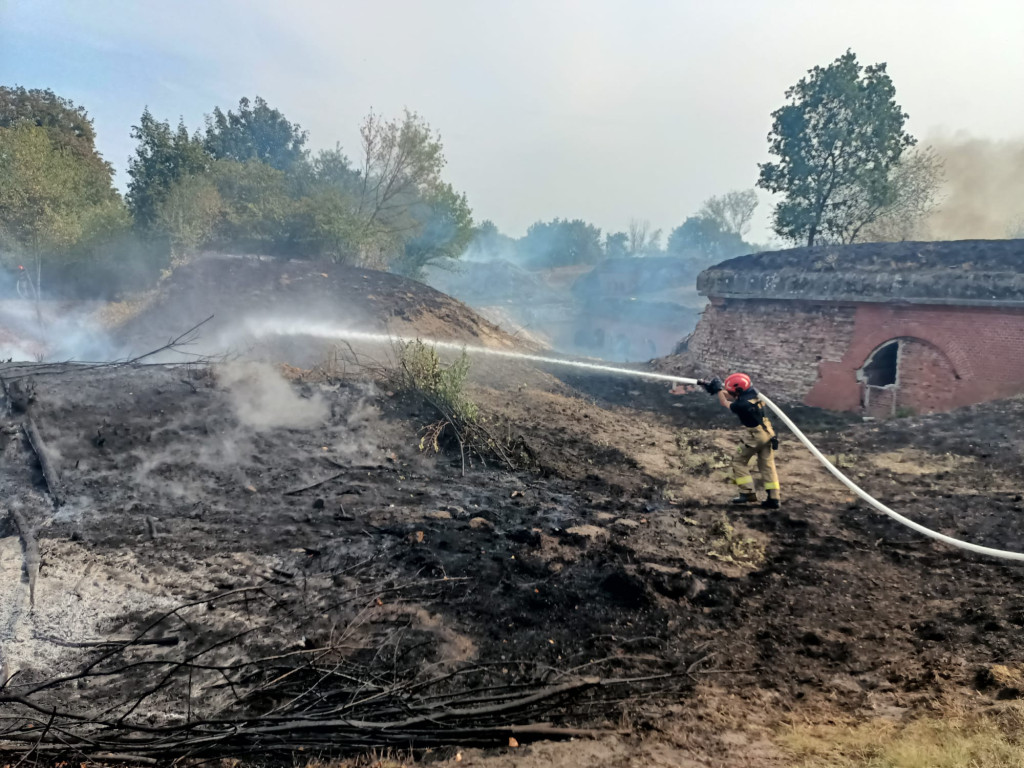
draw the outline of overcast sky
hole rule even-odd
[[[147,104],[155,116],[198,126],[214,106],[233,107],[241,96],[261,95],[308,131],[314,149],[339,143],[354,156],[360,119],[371,109],[392,116],[407,107],[421,113],[444,137],[450,182],[467,193],[477,219],[490,218],[509,234],[520,235],[534,220],[579,216],[609,231],[625,229],[631,217],[670,230],[713,194],[752,187],[765,154],[771,111],[782,104],[784,91],[813,65],[826,64],[851,47],[863,63],[886,61],[913,134],[966,132],[983,138],[1016,138],[1024,134],[1024,7],[1020,0],[829,0],[585,0],[381,0],[349,1],[277,0],[0,0],[0,83],[52,89],[86,107],[95,120],[100,151],[117,167],[120,186],[133,144],[128,133]],[[763,216],[754,236],[767,237]]]

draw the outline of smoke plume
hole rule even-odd
[[[278,428],[308,429],[323,423],[328,418],[330,411],[322,397],[317,393],[306,399],[298,394],[272,365],[261,363],[237,362],[222,366],[217,371],[218,380],[232,395],[232,405],[241,424],[257,431]]]
[[[1010,237],[1024,237],[1024,139],[996,141],[959,134],[951,137],[939,137],[928,142],[944,161],[945,181],[940,191],[940,203],[928,218],[924,228],[930,240],[985,239],[998,239]]]

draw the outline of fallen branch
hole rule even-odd
[[[626,678],[598,672],[619,669],[622,658],[610,656],[587,664],[589,676],[579,676],[578,667],[559,671],[540,661],[515,661],[515,677],[507,678],[509,660],[454,666],[449,661],[423,662],[422,638],[406,636],[407,625],[379,607],[420,599],[421,590],[468,579],[463,577],[380,583],[380,572],[366,567],[379,559],[374,556],[351,567],[364,571],[360,588],[333,591],[317,599],[303,583],[276,588],[265,584],[196,597],[143,623],[131,639],[67,641],[45,636],[35,638],[73,647],[97,649],[76,673],[0,691],[0,753],[31,762],[32,758],[118,761],[141,764],[227,759],[232,757],[288,759],[298,750],[327,755],[374,748],[505,744],[511,735],[520,740],[595,737],[619,731],[590,728],[586,723],[614,718],[622,702],[666,692],[670,685],[688,685],[685,666],[666,671],[665,659],[650,657],[646,673]],[[158,637],[180,621],[188,630]],[[70,709],[54,711],[54,701],[75,702]],[[208,627],[203,618],[216,609],[217,621]],[[69,694],[81,687],[92,695]],[[223,623],[228,616],[235,616],[239,623]]]
[[[328,483],[344,475],[345,471],[340,471],[311,484],[283,492],[283,495],[288,496],[297,495],[305,491],[319,487]]]
[[[44,479],[55,507],[59,507],[65,502],[60,486],[60,480],[59,475],[49,455],[45,444],[33,419],[30,415],[23,426],[28,441],[31,448],[36,456],[41,468]]]
[[[35,591],[41,560],[37,540],[25,517],[18,509],[10,509],[10,515],[18,529],[23,553],[23,568],[27,576],[29,587],[29,605],[34,608]]]
[[[64,647],[77,648],[103,648],[126,647],[130,645],[147,646],[161,646],[166,647],[178,645],[181,639],[175,635],[156,638],[127,638],[87,641],[69,641],[47,635],[33,634],[34,639]]]
[[[198,330],[213,319],[212,315],[170,340],[164,345],[134,357],[113,361],[92,363],[70,360],[62,362],[43,364],[24,364],[30,369],[26,372],[5,377],[7,382],[36,376],[48,376],[138,365],[144,360],[164,352],[173,351],[181,351],[181,347],[187,346],[195,343],[199,337]],[[190,363],[195,364],[195,360]]]

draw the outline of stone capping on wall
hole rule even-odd
[[[1024,308],[1024,272],[917,269],[902,271],[869,271],[847,270],[813,271],[790,267],[767,270],[729,268],[726,263],[704,270],[697,278],[697,291],[708,298],[745,299],[781,299],[810,301],[925,304],[936,305]]]

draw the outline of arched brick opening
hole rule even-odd
[[[878,418],[943,411],[951,407],[959,377],[952,363],[942,350],[929,342],[915,337],[899,337],[885,341],[870,353],[855,374],[861,388],[861,404],[865,414]]]

